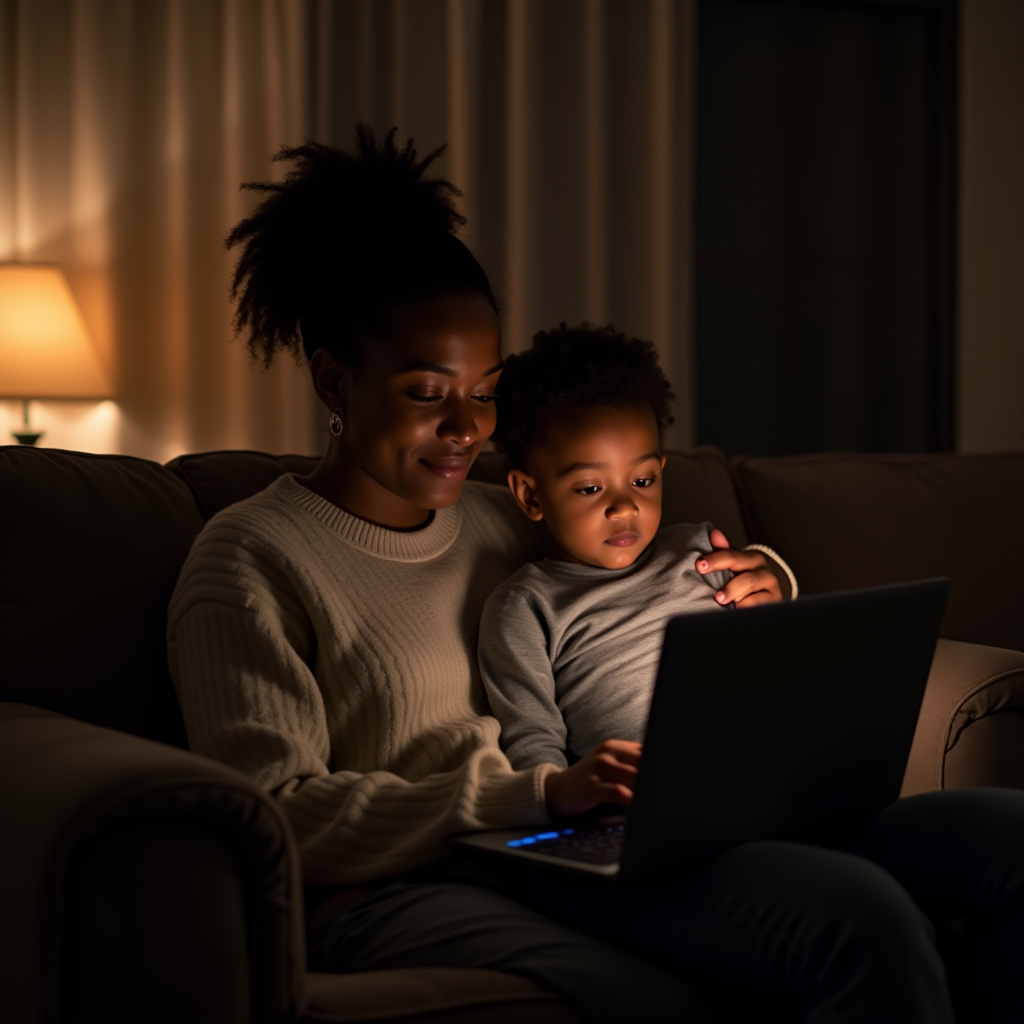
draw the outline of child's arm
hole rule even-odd
[[[492,712],[501,724],[501,746],[516,769],[547,763],[566,769],[566,727],[556,701],[555,681],[548,649],[548,638],[543,617],[530,600],[529,592],[519,587],[501,587],[486,602],[483,610],[478,648],[479,667]]]
[[[582,814],[601,804],[617,804],[629,807],[633,798],[633,789],[642,752],[641,743],[613,739],[604,741],[569,769],[551,772],[545,778],[545,796],[548,812],[553,817],[564,817]]]

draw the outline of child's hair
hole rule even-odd
[[[372,128],[358,124],[352,154],[310,140],[300,147],[282,147],[273,159],[295,164],[282,182],[247,182],[240,187],[266,194],[256,210],[232,229],[225,241],[225,248],[242,247],[232,278],[231,298],[239,300],[234,321],[236,335],[247,329],[250,353],[268,366],[278,351],[288,350],[298,358],[301,345],[308,359],[317,348],[325,348],[350,365],[357,365],[366,334],[386,327],[387,316],[398,304],[446,291],[482,294],[498,313],[498,305],[484,270],[455,233],[465,221],[452,202],[461,192],[447,179],[423,177],[444,146],[419,159],[410,138],[400,150],[395,143],[395,127],[379,142]]]
[[[651,341],[628,337],[611,326],[600,327],[585,323],[571,328],[563,322],[558,329],[536,333],[530,350],[507,357],[497,386],[498,424],[492,439],[513,467],[521,468],[530,449],[542,440],[552,416],[595,407],[617,408],[645,404],[651,408],[658,423],[659,437],[673,420],[670,411],[674,396]]]

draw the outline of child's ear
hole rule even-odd
[[[543,514],[536,496],[536,485],[534,479],[523,471],[518,469],[513,469],[509,471],[507,479],[508,485],[519,506],[526,516],[535,522],[543,519]]]
[[[663,470],[667,460],[667,455],[663,454],[660,459],[660,465]]]

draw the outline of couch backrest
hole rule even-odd
[[[165,466],[142,459],[15,446],[0,447],[0,700],[21,701],[103,725],[170,742],[184,743],[181,720],[168,674],[165,642],[166,608],[182,564],[203,523],[221,509],[266,487],[283,472],[309,472],[318,460],[314,457],[243,451],[217,451],[179,457]],[[670,454],[666,472],[665,523],[711,518],[738,545],[747,541],[726,461],[716,449]],[[473,468],[473,478],[503,484],[506,472],[497,454],[484,453]]]
[[[0,699],[29,703],[98,724],[182,745],[184,734],[166,663],[166,608],[184,558],[203,523],[188,487],[161,465],[141,459],[9,446],[0,448]]]
[[[319,461],[318,457],[285,454],[275,455],[249,450],[223,450],[180,456],[166,463],[166,468],[185,483],[191,492],[204,522],[224,508],[261,491],[285,472],[309,473]]]
[[[805,594],[944,575],[952,578],[953,588],[942,634],[948,638],[1024,650],[1024,590],[1019,579],[1024,563],[1024,454],[986,455],[826,455],[773,458],[738,458],[731,463],[741,492],[747,524],[754,539],[776,548],[790,562]]]
[[[733,545],[742,546],[749,541],[727,459],[716,447],[702,446],[686,451],[668,451],[665,476],[663,524],[710,520],[722,529]],[[308,473],[319,460],[315,457],[292,455],[274,456],[259,452],[238,450],[210,452],[181,456],[168,463],[167,468],[187,484],[205,521],[223,508],[263,489],[284,472]],[[482,452],[470,472],[470,479],[506,486],[507,467],[501,456],[494,452]]]
[[[225,506],[261,490],[283,472],[308,472],[318,461],[312,457],[229,450],[184,456],[164,466],[141,459],[9,446],[0,449],[0,699],[21,701],[145,736],[182,743],[181,722],[167,670],[165,641],[166,607],[185,556],[205,520]],[[755,539],[777,548],[792,565],[806,594],[935,575],[950,575],[955,585],[944,636],[1024,650],[1024,593],[1015,579],[1024,558],[1024,456],[809,456],[784,459],[736,459],[730,466],[717,449],[705,447],[667,455],[664,524],[709,519],[721,528],[736,547]],[[503,484],[506,472],[499,456],[485,452],[474,467],[472,478]]]

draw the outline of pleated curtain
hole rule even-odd
[[[117,410],[108,427],[75,445],[74,424],[55,402],[43,405],[51,442],[165,459],[184,451],[239,447],[314,453],[322,449],[325,427],[304,368],[286,360],[265,373],[232,336],[224,235],[254,202],[237,184],[282,174],[269,160],[278,147],[310,137],[347,146],[357,119],[415,138],[420,151],[450,144],[439,168],[464,189],[465,239],[488,271],[503,302],[506,349],[524,348],[534,331],[565,321],[614,322],[622,331],[656,340],[678,396],[675,444],[690,442],[690,217],[694,0],[0,0],[0,259],[56,261],[65,267],[97,345],[117,380]]]
[[[314,0],[310,9],[310,115],[316,136],[340,145],[348,142],[357,118],[381,127],[395,125],[425,150],[444,140],[450,144],[442,167],[464,191],[465,239],[484,264],[505,306],[504,339],[509,352],[526,347],[535,331],[566,322],[612,323],[628,333],[655,340],[677,395],[674,443],[691,441],[690,258],[695,0]]]

